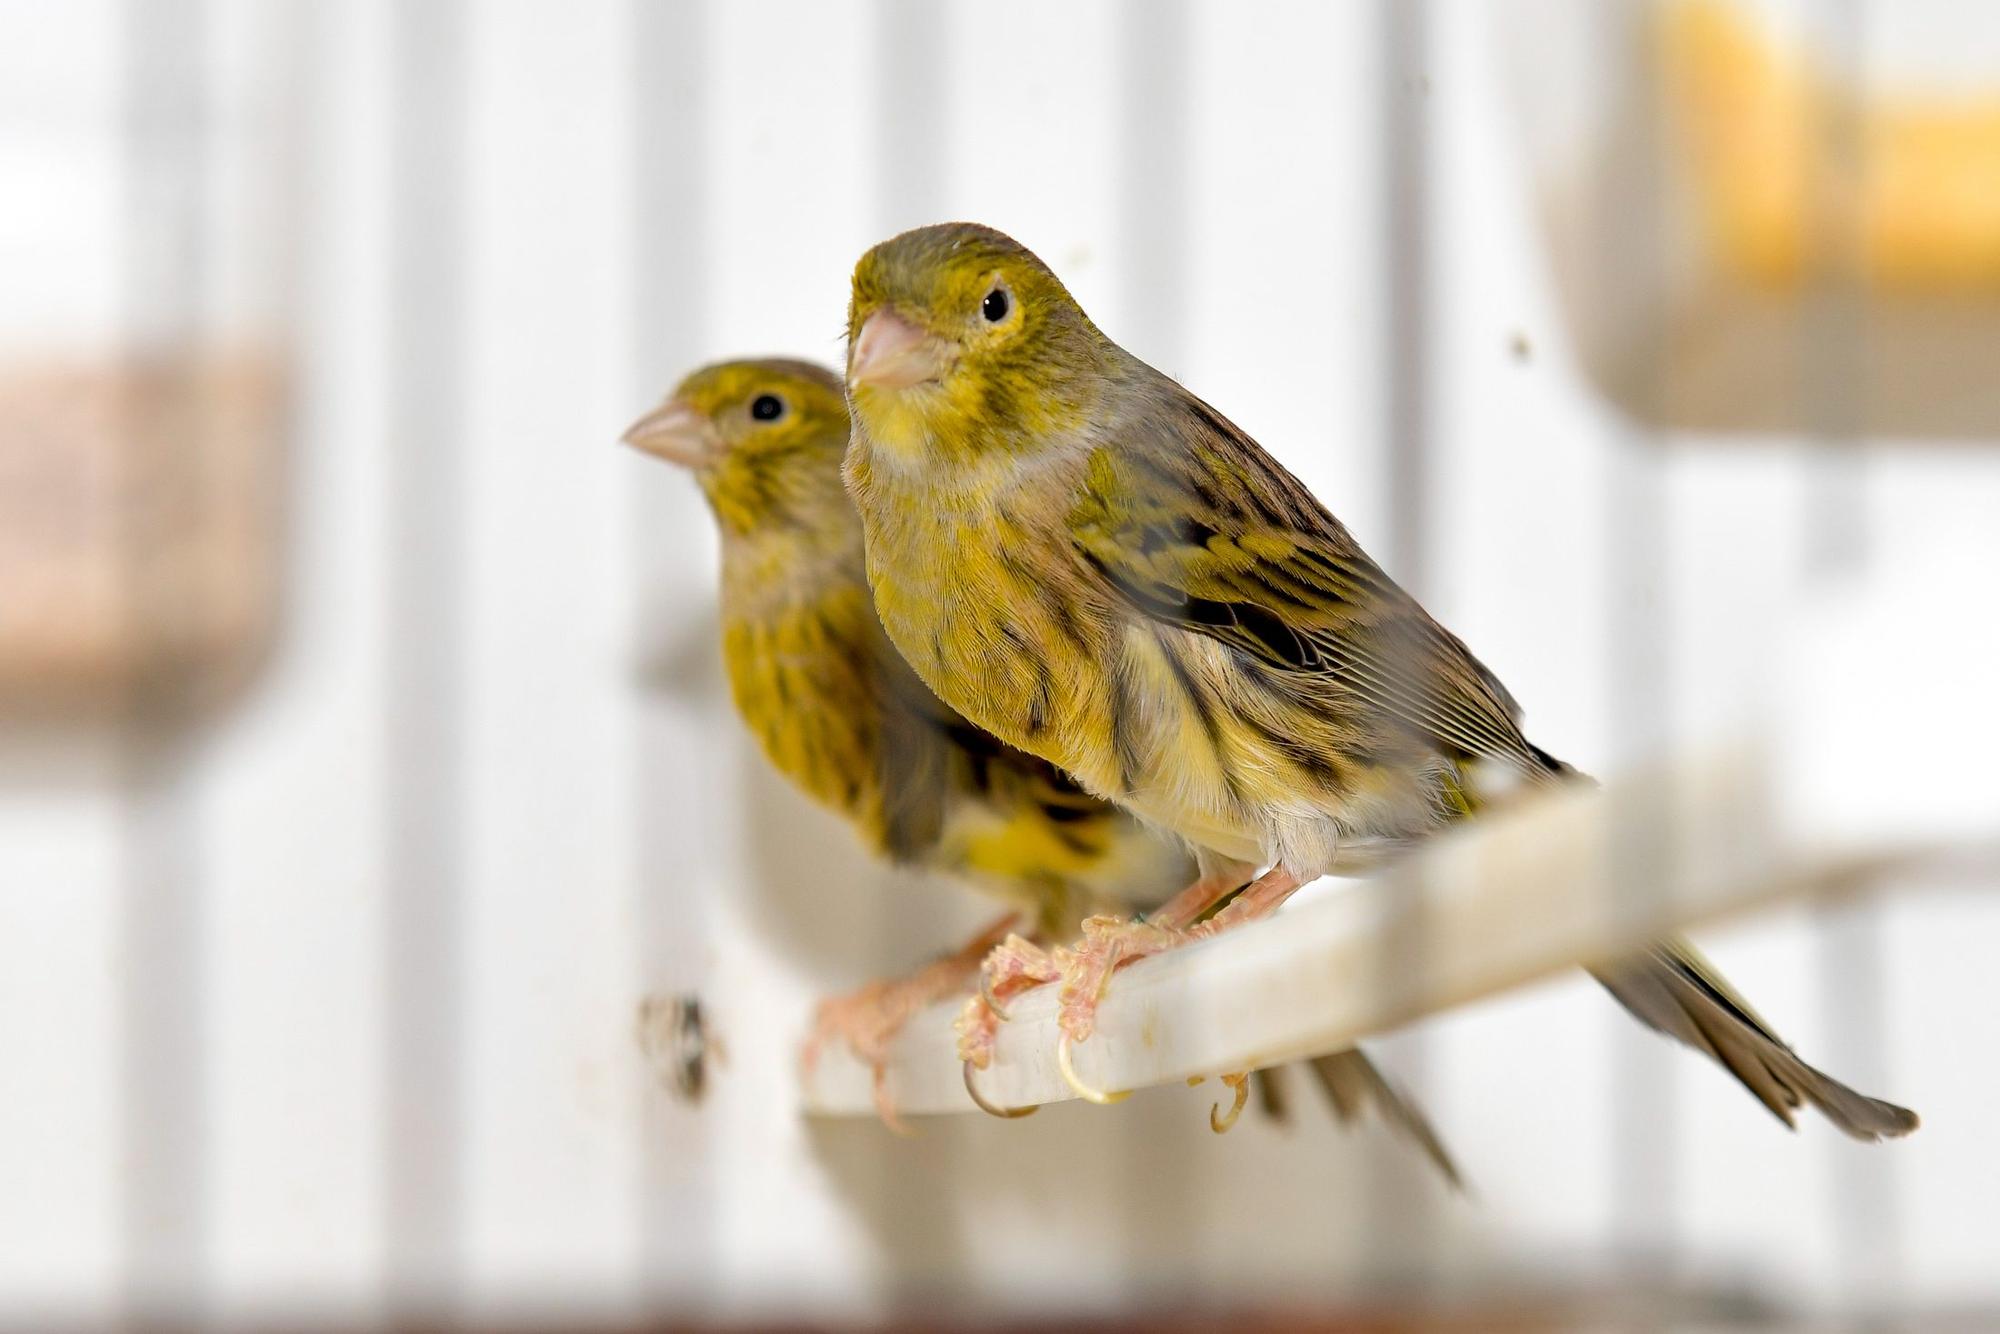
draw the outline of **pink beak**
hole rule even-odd
[[[672,399],[635,423],[621,437],[622,441],[643,451],[684,467],[698,468],[711,461],[720,451],[720,441],[711,423],[693,407],[678,399]]]
[[[900,390],[939,378],[949,366],[950,358],[946,345],[891,309],[883,308],[872,313],[864,322],[849,351],[848,378],[850,386]]]

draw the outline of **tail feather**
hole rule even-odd
[[[1795,1112],[1809,1102],[1847,1135],[1865,1141],[1905,1135],[1916,1129],[1920,1119],[1909,1109],[1859,1093],[1800,1059],[1690,942],[1669,938],[1634,956],[1592,969],[1592,975],[1634,1016],[1651,1028],[1710,1056],[1738,1079],[1771,1112],[1789,1127],[1795,1126]],[[1595,780],[1523,739],[1531,758],[1553,779],[1596,785]]]
[[[1454,1189],[1464,1189],[1461,1175],[1424,1113],[1381,1074],[1370,1058],[1356,1048],[1312,1059],[1308,1065],[1322,1086],[1343,1124],[1350,1124],[1371,1110],[1389,1127],[1421,1150]]]
[[[1809,1102],[1846,1134],[1865,1141],[1908,1134],[1920,1124],[1915,1112],[1859,1093],[1804,1062],[1749,1006],[1690,943],[1669,939],[1634,957],[1591,970],[1595,978],[1642,1023],[1714,1058],[1787,1126],[1795,1126],[1795,1111]]]

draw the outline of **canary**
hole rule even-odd
[[[1051,939],[1072,934],[1086,911],[1106,906],[1153,906],[1195,873],[1184,842],[1085,792],[1049,761],[999,741],[944,704],[921,682],[884,635],[865,579],[860,521],[844,491],[841,468],[850,426],[840,376],[808,362],[771,359],[725,362],[696,371],[624,436],[630,444],[694,471],[721,534],[723,656],[735,705],[770,761],[803,791],[850,822],[873,854],[961,881],[1008,904]],[[963,988],[1001,929],[997,926],[959,953],[900,982],[877,983],[822,1007],[818,1039],[843,1038],[876,1070],[878,1105],[894,1124],[880,1081],[890,1037],[917,1007]],[[1314,1067],[1343,1118],[1368,1105],[1418,1143],[1450,1178],[1455,1172],[1428,1124],[1356,1051]],[[1219,873],[1219,885],[1239,886],[1246,875],[1234,866]],[[977,996],[968,1005],[975,1022],[990,1011]]]
[[[1572,781],[1580,776],[1524,736],[1518,705],[1492,673],[1384,573],[1308,489],[1215,409],[1102,334],[1047,265],[1011,238],[981,225],[948,223],[907,232],[867,251],[852,274],[847,382],[854,427],[844,470],[861,519],[875,604],[888,636],[934,692],[985,730],[1072,773],[1086,789],[1232,863],[1269,868],[1218,911],[1213,886],[1199,883],[1146,923],[1094,916],[1062,970],[1063,1051],[1088,1037],[1097,1000],[1117,964],[1269,913],[1319,875],[1364,867],[1490,805],[1501,790]],[[1910,1111],[1857,1093],[1803,1062],[1686,941],[1670,940],[1593,972],[1644,1023],[1713,1056],[1786,1124],[1805,1101],[1859,1139],[1907,1133],[1917,1122]]]

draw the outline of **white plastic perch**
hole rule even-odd
[[[1443,837],[1378,875],[1210,941],[1140,962],[1118,974],[1097,1017],[1097,1034],[1073,1051],[1079,1078],[1101,1090],[1127,1090],[1332,1052],[1398,1024],[1595,960],[1611,958],[1672,930],[1800,893],[1841,888],[1886,869],[1887,857],[1809,856],[1779,837],[1751,754],[1719,753],[1606,786],[1541,796]],[[977,1076],[982,1095],[997,1106],[1024,1107],[1076,1097],[1057,1065],[1056,989],[1045,986],[1014,1001],[991,1068]],[[912,1114],[972,1111],[951,1029],[957,1005],[938,1005],[915,1018],[894,1046],[887,1087],[899,1111]],[[874,1115],[870,1071],[843,1051],[828,1050],[805,1090],[805,1110],[820,1115]]]

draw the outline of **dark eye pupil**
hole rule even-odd
[[[1006,291],[996,288],[986,295],[982,304],[982,314],[987,321],[997,323],[1005,318],[1009,310],[1009,300]]]
[[[751,415],[756,421],[773,421],[782,415],[784,408],[782,401],[776,395],[762,394],[755,398],[750,406]]]

